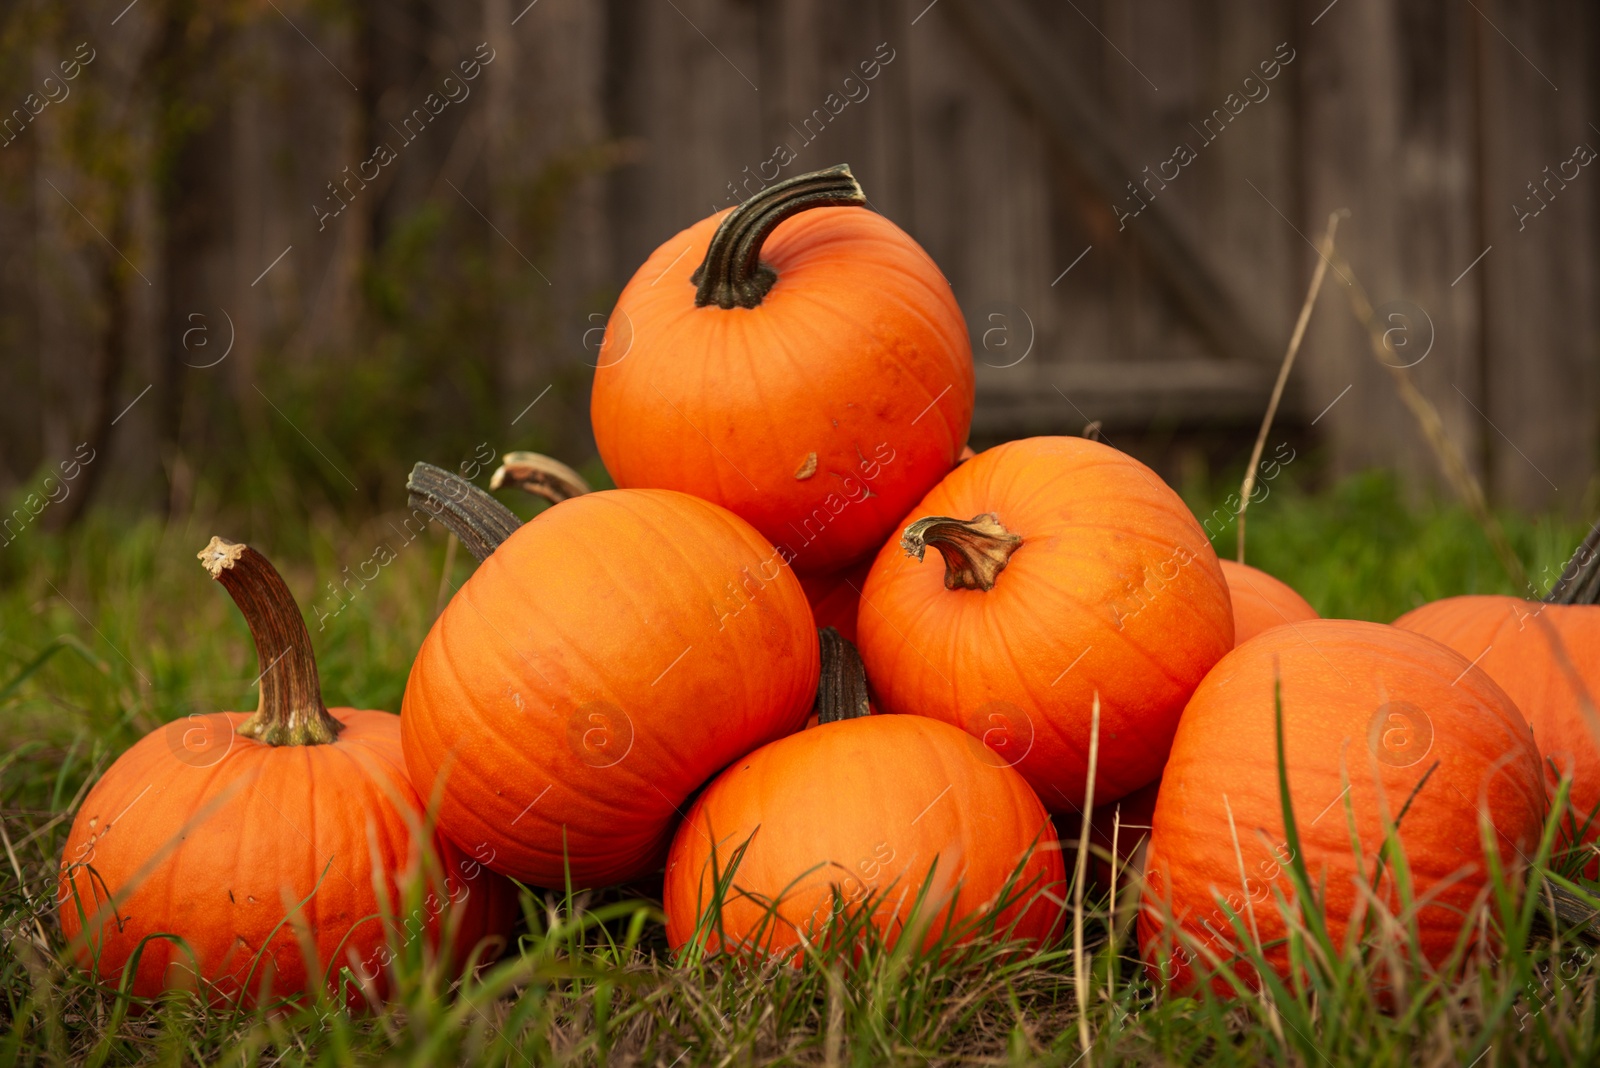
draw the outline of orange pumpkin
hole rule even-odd
[[[949,285],[921,247],[890,221],[870,210],[848,167],[840,166],[771,185],[735,209],[703,220],[664,243],[642,266],[620,296],[607,327],[592,391],[592,426],[602,459],[619,488],[673,488],[723,505],[749,521],[806,575],[835,571],[879,547],[906,510],[953,466],[966,440],[974,403],[974,379],[968,331]]]
[[[391,951],[420,935],[436,950],[443,929],[452,930],[455,962],[498,955],[516,915],[516,898],[511,885],[439,835],[421,836],[425,808],[404,770],[398,717],[389,713],[323,706],[309,635],[288,589],[268,560],[246,546],[214,538],[199,557],[236,602],[251,628],[262,668],[260,708],[253,714],[222,712],[179,719],[141,739],[110,767],[79,808],[63,854],[59,896],[60,922],[81,966],[115,985],[144,943],[129,989],[140,998],[171,989],[197,989],[212,1001],[253,1005],[271,999],[299,999],[323,987],[338,994],[338,969],[345,967],[384,996]],[[403,906],[402,887],[421,876],[432,889],[413,907]],[[355,1005],[363,992],[353,983],[341,994]]]
[[[1461,596],[1430,603],[1401,616],[1394,624],[1441,641],[1472,661],[1505,689],[1530,724],[1540,751],[1551,763],[1546,772],[1552,777],[1571,772],[1570,809],[1563,825],[1571,844],[1588,846],[1600,838],[1600,720],[1595,718],[1600,702],[1600,587],[1600,552],[1586,545],[1569,569],[1569,578],[1548,603],[1505,596]],[[1591,876],[1597,866],[1592,858],[1587,866]]]
[[[880,708],[942,719],[983,739],[1022,773],[1053,812],[1076,812],[1084,801],[1093,702],[1099,694],[1102,721],[1095,800],[1110,802],[1154,780],[1162,768],[1182,706],[1208,670],[1233,645],[1233,621],[1227,589],[1210,543],[1179,497],[1143,464],[1103,444],[1080,438],[1052,437],[1010,442],[985,451],[957,468],[914,509],[902,541],[884,546],[867,577],[858,624],[859,645]],[[927,545],[938,549],[944,563],[922,559]]]
[[[1220,564],[1230,592],[1235,628],[1235,645],[1241,644],[1265,630],[1275,626],[1318,618],[1315,609],[1289,585],[1261,570],[1238,562],[1222,559]]]
[[[801,582],[818,628],[833,626],[847,641],[855,642],[861,590],[872,565],[871,556],[841,571],[819,576],[801,576]]]
[[[439,827],[457,841],[494,850],[496,869],[532,885],[593,887],[639,878],[659,868],[683,805],[720,768],[760,745],[801,727],[817,692],[818,640],[800,585],[774,548],[743,520],[716,505],[670,490],[616,490],[591,493],[557,503],[522,526],[496,500],[454,476],[420,463],[413,475],[413,501],[435,512],[482,562],[435,622],[413,665],[402,708],[402,735],[408,767],[420,787],[440,790]]]
[[[1398,834],[1412,880],[1421,951],[1435,965],[1447,958],[1469,912],[1486,892],[1486,869],[1478,823],[1480,805],[1496,830],[1501,861],[1513,870],[1537,848],[1545,806],[1539,754],[1512,701],[1488,676],[1439,642],[1382,624],[1336,620],[1314,620],[1264,633],[1225,656],[1198,688],[1184,712],[1161,782],[1146,860],[1139,940],[1151,973],[1191,987],[1198,947],[1229,961],[1238,947],[1228,908],[1257,932],[1269,966],[1287,976],[1286,926],[1276,898],[1296,899],[1289,864],[1301,859],[1320,899],[1330,936],[1338,947],[1364,907],[1346,810],[1352,812],[1365,873],[1373,877],[1386,821],[1401,817]],[[1275,688],[1281,682],[1284,763],[1301,847],[1298,859],[1286,833],[1279,788]],[[1393,913],[1401,911],[1390,862],[1375,890]],[[1238,974],[1252,984],[1260,979],[1245,963]],[[1221,994],[1232,989],[1219,977],[1212,985]],[[1178,939],[1168,918],[1191,942]]]
[[[926,923],[925,947],[955,928],[955,937],[970,936],[977,921],[999,905],[995,930],[1043,942],[1059,927],[1065,874],[1049,816],[1024,780],[986,748],[962,731],[923,717],[866,715],[823,724],[765,746],[737,761],[700,795],[673,841],[663,888],[669,944],[680,950],[702,930],[708,950],[774,955],[829,938],[831,928],[849,914],[865,915],[891,945],[905,929]],[[727,883],[717,915],[701,925],[713,902],[719,878]]]

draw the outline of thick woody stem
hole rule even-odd
[[[856,647],[831,626],[818,629],[821,651],[821,674],[813,710],[820,724],[865,716],[870,713],[865,669]]]
[[[263,555],[246,545],[215,537],[197,555],[212,577],[223,585],[247,622],[256,646],[261,672],[258,710],[238,726],[237,733],[274,746],[327,744],[333,742],[344,726],[329,713],[322,700],[312,644],[300,610],[282,577]]]
[[[418,462],[407,481],[410,505],[428,512],[454,534],[480,563],[522,525],[520,519],[496,499],[459,476],[430,464]]]
[[[724,309],[758,307],[776,280],[774,268],[759,261],[762,245],[779,224],[797,213],[819,207],[866,205],[866,198],[846,164],[801,175],[762,189],[726,216],[711,239],[704,259],[690,278],[697,287],[695,301],[697,308],[712,304]]]
[[[1022,543],[1022,538],[1008,531],[994,513],[984,513],[965,521],[946,516],[933,516],[916,521],[905,529],[900,546],[910,556],[921,562],[927,545],[931,545],[941,553],[946,565],[944,584],[947,589],[976,589],[986,591],[992,589],[1000,572],[1006,567],[1010,557]]]
[[[1547,603],[1570,605],[1600,605],[1600,522],[1597,522],[1577,549],[1562,572],[1560,579],[1545,598]]]

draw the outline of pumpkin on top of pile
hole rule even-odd
[[[974,375],[968,331],[950,286],[928,254],[897,225],[872,210],[849,167],[839,166],[772,184],[737,207],[707,218],[663,243],[622,291],[608,323],[593,386],[590,416],[601,457],[618,487],[674,489],[717,503],[748,521],[804,576],[838,572],[877,550],[909,508],[952,468],[965,446],[974,403]]]

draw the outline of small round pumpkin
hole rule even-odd
[[[387,712],[324,707],[308,632],[289,591],[269,561],[247,546],[214,538],[199,555],[214,578],[227,588],[251,627],[262,669],[260,708],[253,714],[223,712],[180,719],[142,738],[113,764],[85,798],[65,844],[59,891],[59,920],[80,965],[114,985],[139,951],[130,993],[149,998],[169,989],[196,989],[214,1003],[258,1004],[266,998],[298,1000],[322,987],[339,995],[338,969],[345,967],[384,997],[391,951],[420,935],[435,949],[443,929],[452,929],[456,966],[499,954],[517,912],[513,886],[441,836],[422,834],[426,807],[405,772],[398,717]],[[422,876],[432,888],[413,908],[403,902],[403,887]],[[362,999],[362,988],[353,983],[341,994],[354,1005]]]
[[[736,208],[705,219],[660,245],[624,289],[609,320],[593,385],[591,411],[595,439],[605,465],[619,488],[675,488],[725,506],[751,523],[806,575],[832,572],[877,549],[909,507],[953,466],[966,441],[974,403],[974,376],[968,330],[949,285],[925,251],[896,225],[870,209],[848,168],[841,166],[775,183]]]
[[[1275,626],[1319,618],[1314,608],[1288,584],[1257,568],[1223,558],[1220,563],[1230,593],[1235,627],[1235,646],[1241,644],[1265,630]]]
[[[1208,670],[1234,643],[1229,594],[1210,542],[1180,498],[1149,468],[1113,448],[1081,438],[1046,436],[994,446],[959,466],[914,509],[901,541],[883,546],[868,576],[858,620],[859,645],[880,708],[941,719],[984,740],[1022,773],[1053,812],[1075,812],[1082,806],[1087,778],[1092,709],[1097,693],[1102,713],[1095,800],[1110,802],[1154,780],[1161,771],[1183,705]],[[922,559],[928,546],[938,549],[944,563]]]
[[[726,508],[666,489],[602,491],[564,499],[523,525],[493,498],[449,473],[420,463],[412,475],[412,500],[452,528],[482,563],[438,617],[414,662],[402,706],[402,739],[412,778],[425,790],[439,789],[439,828],[462,844],[487,843],[497,870],[534,885],[592,887],[637,879],[659,869],[683,805],[716,771],[758,746],[801,728],[813,702],[819,675],[818,637],[799,582],[770,543]]]
[[[1570,581],[1559,587],[1549,602],[1494,595],[1460,596],[1433,602],[1402,615],[1394,625],[1441,641],[1477,664],[1509,694],[1530,725],[1541,753],[1551,762],[1546,773],[1552,777],[1570,773],[1569,813],[1562,823],[1571,845],[1590,845],[1600,838],[1600,728],[1590,718],[1600,702],[1600,605],[1594,602],[1600,595],[1600,551],[1589,549],[1574,560],[1574,577],[1588,582]],[[1591,876],[1597,867],[1592,857],[1586,866]]]
[[[924,717],[867,715],[825,723],[763,747],[735,762],[699,796],[673,841],[663,887],[668,939],[679,950],[704,930],[707,951],[778,955],[809,943],[827,942],[831,928],[849,914],[866,914],[891,946],[906,927],[927,924],[924,946],[930,946],[954,927],[962,938],[975,934],[977,921],[1001,904],[993,930],[1043,942],[1060,926],[1064,869],[1050,818],[1025,781],[968,734]],[[721,878],[726,884],[719,914],[701,928]]]
[[[1436,965],[1447,957],[1487,881],[1479,819],[1480,807],[1495,828],[1501,862],[1514,871],[1537,848],[1546,803],[1538,752],[1511,699],[1485,674],[1439,642],[1383,624],[1337,620],[1314,620],[1265,632],[1224,657],[1196,690],[1182,717],[1159,790],[1145,864],[1145,893],[1138,924],[1141,948],[1152,973],[1189,989],[1195,980],[1196,949],[1168,927],[1170,917],[1186,938],[1225,961],[1235,958],[1237,941],[1228,908],[1258,934],[1266,962],[1287,976],[1286,926],[1276,899],[1296,900],[1289,865],[1302,860],[1336,947],[1363,907],[1347,809],[1353,816],[1363,870],[1372,878],[1388,820],[1397,820],[1414,894],[1421,952]],[[1281,687],[1284,765],[1300,843],[1298,859],[1286,831],[1280,797],[1275,689]],[[1375,890],[1393,913],[1400,910],[1391,860]],[[1260,982],[1249,964],[1237,970],[1246,982]],[[1212,987],[1225,994],[1232,988],[1219,976]]]

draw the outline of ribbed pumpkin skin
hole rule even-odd
[[[400,888],[422,863],[412,827],[423,825],[424,805],[405,774],[397,718],[388,712],[330,709],[346,728],[331,745],[273,747],[232,733],[248,714],[218,713],[150,733],[121,756],[88,794],[74,822],[64,851],[59,911],[63,932],[71,941],[90,919],[91,937],[77,958],[100,978],[113,986],[142,939],[162,931],[182,936],[197,961],[212,1001],[257,1002],[269,977],[272,1000],[309,993],[327,973],[336,992],[338,968],[347,967],[385,992],[389,940],[404,942],[423,927],[432,946],[442,926],[459,922],[455,957],[460,963],[484,939],[496,940],[490,960],[503,948],[517,910],[514,888],[438,834],[432,840],[435,897],[423,899],[421,916],[405,910]],[[197,986],[190,955],[165,938],[146,941],[131,992],[140,998]],[[173,731],[232,742],[225,755],[201,767],[179,758],[188,752]],[[286,917],[303,900],[300,916],[316,949],[320,973],[309,974],[298,936]],[[392,917],[392,937],[380,916],[385,907]],[[106,892],[118,895],[113,914]]]
[[[1235,627],[1235,647],[1271,627],[1318,618],[1316,611],[1302,596],[1286,583],[1259,569],[1223,558],[1220,562],[1230,593]]]
[[[1032,895],[1041,888],[1061,899],[1063,864],[1050,818],[1025,781],[965,733],[926,718],[875,715],[820,725],[752,752],[717,778],[698,799],[673,841],[663,890],[669,942],[678,950],[692,937],[701,913],[713,898],[712,842],[716,843],[716,867],[726,873],[731,852],[749,840],[720,914],[730,946],[711,941],[713,952],[725,948],[778,953],[825,935],[836,883],[851,907],[874,894],[874,924],[892,941],[906,922],[936,856],[939,864],[924,913],[939,916],[927,933],[929,944],[945,930],[951,890],[961,883],[953,920],[957,924],[991,904],[1027,857],[1013,890],[1014,901],[997,922],[1002,931],[1020,912],[1016,936],[1044,940],[1059,926],[1060,905]],[[754,943],[770,902],[781,899],[778,922],[768,923],[762,945]]]
[[[1580,690],[1561,663],[1561,649],[1590,701],[1600,706],[1600,607],[1589,605],[1551,605],[1505,596],[1479,595],[1450,598],[1427,604],[1400,617],[1394,625],[1437,639],[1473,661],[1509,694],[1531,726],[1540,751],[1562,774],[1570,767],[1574,777],[1569,800],[1580,828],[1600,801],[1600,739],[1589,726],[1583,710]],[[1600,839],[1600,826],[1592,825],[1584,841]]]
[[[439,826],[464,847],[494,849],[494,868],[536,886],[565,886],[564,848],[574,886],[599,886],[644,876],[661,864],[681,805],[716,771],[755,747],[800,728],[813,702],[819,675],[818,639],[799,582],[750,524],[714,505],[670,490],[615,490],[573,498],[544,511],[505,541],[459,590],[427,636],[412,669],[401,714],[407,765],[421,790],[443,779]]]
[[[832,626],[847,640],[854,643],[857,635],[857,621],[861,591],[874,560],[870,557],[840,571],[818,576],[802,576],[801,582],[818,628]]]
[[[591,412],[596,442],[609,473],[620,487],[663,487],[687,492],[729,507],[789,554],[803,575],[837,570],[878,547],[908,508],[953,466],[966,441],[974,403],[974,379],[968,330],[948,284],[926,252],[893,223],[869,209],[839,207],[808,210],[782,223],[764,243],[760,259],[777,270],[777,280],[758,308],[695,307],[693,275],[723,214],[712,216],[676,235],[653,253],[622,292],[610,319],[593,386]],[[797,478],[814,452],[815,473]]]
[[[1266,632],[1227,655],[1198,688],[1184,712],[1160,786],[1146,860],[1146,889],[1139,921],[1140,945],[1151,970],[1186,988],[1194,982],[1193,970],[1181,954],[1163,968],[1157,964],[1165,908],[1191,936],[1207,939],[1206,922],[1231,939],[1231,927],[1216,895],[1244,915],[1247,897],[1264,946],[1286,936],[1274,894],[1294,898],[1278,785],[1273,680],[1281,678],[1286,764],[1295,816],[1310,882],[1327,886],[1323,904],[1333,944],[1341,946],[1359,896],[1346,805],[1353,810],[1366,871],[1373,872],[1384,827],[1377,782],[1390,819],[1399,814],[1430,767],[1435,769],[1404,815],[1399,831],[1416,898],[1429,901],[1417,913],[1421,950],[1435,964],[1445,959],[1486,879],[1477,819],[1481,798],[1498,832],[1502,862],[1513,868],[1536,847],[1546,804],[1538,752],[1510,697],[1465,658],[1433,640],[1381,624],[1338,620],[1315,620]],[[1392,911],[1400,909],[1391,874],[1378,889]],[[1288,968],[1282,947],[1267,950],[1267,959],[1282,975]],[[1225,960],[1232,952],[1225,941],[1210,942]],[[1218,993],[1232,989],[1217,979]]]
[[[1161,771],[1182,706],[1208,670],[1233,644],[1232,609],[1215,553],[1183,501],[1146,466],[1105,445],[1079,438],[1034,438],[996,446],[963,463],[911,511],[902,525],[933,514],[965,519],[989,511],[1023,540],[991,590],[945,589],[943,559],[931,549],[920,563],[906,556],[895,538],[883,546],[868,577],[858,621],[859,649],[881,709],[936,717],[984,739],[1026,778],[1052,812],[1074,812],[1083,805],[1094,696],[1100,694],[1101,724],[1096,800],[1110,802],[1152,781]]]

